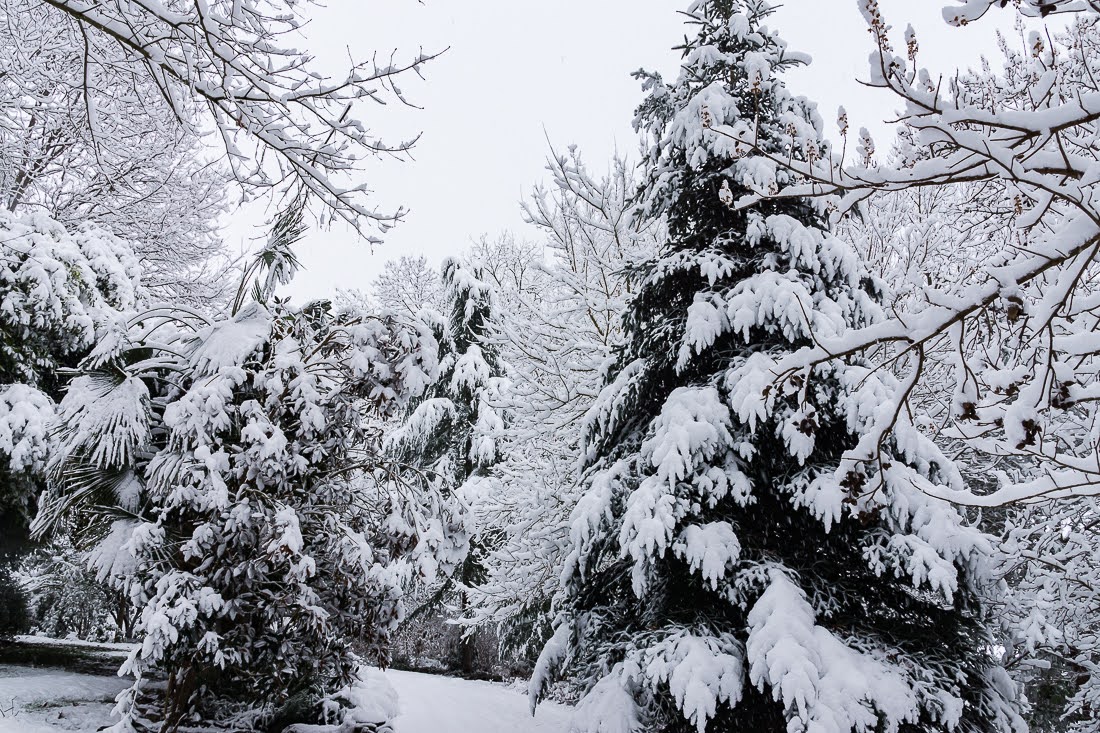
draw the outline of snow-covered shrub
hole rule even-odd
[[[125,311],[133,309],[142,293],[140,283],[141,267],[127,244],[110,234],[94,227],[67,228],[43,215],[18,216],[0,210],[0,530],[7,540],[24,534],[47,460],[49,423],[53,418],[60,383],[59,368],[73,367],[94,343],[96,329]]]
[[[321,702],[322,718],[324,722],[320,725],[294,724],[286,728],[286,733],[319,733],[332,730],[332,726],[342,733],[395,733],[391,723],[401,711],[396,691],[380,670],[365,667],[360,669],[351,682],[339,690],[326,696]]]
[[[0,492],[0,534],[23,535],[16,527],[25,527],[26,522],[33,513],[33,503],[40,487],[48,455],[48,432],[55,413],[55,404],[48,395],[29,385],[16,383],[0,387],[0,482],[4,487]],[[0,542],[0,552],[10,549],[4,537]]]
[[[94,343],[96,328],[117,312],[133,310],[139,296],[140,265],[128,245],[104,230],[88,227],[67,228],[43,215],[16,216],[0,211],[0,378],[5,382],[23,382],[50,391],[57,385],[56,368],[77,359]]]
[[[119,701],[125,722],[137,713],[147,669],[162,669],[169,677],[160,715],[169,730],[193,715],[218,716],[223,700],[276,709],[297,698],[316,720],[323,697],[352,682],[360,663],[352,644],[367,650],[373,663],[385,664],[387,639],[404,613],[404,586],[412,577],[430,577],[460,560],[464,541],[455,504],[417,474],[385,460],[381,452],[384,421],[427,385],[435,371],[437,346],[430,333],[391,319],[333,312],[326,302],[297,309],[276,301],[267,307],[253,301],[231,317],[211,319],[185,308],[156,308],[115,324],[86,359],[60,405],[60,427],[51,466],[52,484],[36,526],[44,532],[64,522],[84,538],[99,536],[92,560],[100,575],[126,591],[139,613],[136,631],[141,643],[123,667],[138,680]]]
[[[17,579],[27,593],[33,633],[54,638],[73,638],[92,641],[117,641],[131,637],[133,632],[132,608],[126,595],[97,578],[96,571],[88,566],[88,553],[76,549],[68,537],[61,537],[24,557],[18,568]]]

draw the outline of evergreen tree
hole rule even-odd
[[[23,634],[30,630],[31,622],[31,617],[27,595],[21,585],[13,579],[9,565],[5,562],[0,562],[0,640],[19,634]]]
[[[449,258],[442,264],[442,277],[450,316],[446,319],[427,309],[421,315],[432,321],[439,348],[439,373],[410,411],[405,423],[391,440],[390,449],[399,460],[426,472],[439,485],[454,491],[477,512],[480,480],[499,459],[498,439],[503,427],[503,417],[498,408],[503,366],[489,333],[496,318],[494,290],[480,277],[479,269]],[[467,605],[467,588],[480,582],[484,575],[484,554],[492,540],[487,532],[474,531],[471,549],[454,577],[435,590],[423,609],[430,608],[456,590],[460,613]],[[459,652],[461,669],[468,674],[474,671],[475,640],[473,631],[461,639]]]
[[[554,634],[540,657],[531,688],[535,701],[552,675],[571,672],[586,686],[575,723],[581,731],[998,731],[1023,727],[1010,702],[1011,685],[993,658],[981,601],[988,586],[989,542],[983,534],[965,525],[953,507],[922,494],[921,488],[957,478],[956,468],[902,417],[888,440],[874,429],[905,384],[855,358],[836,360],[808,372],[782,376],[772,370],[779,358],[823,335],[837,336],[879,318],[878,288],[849,247],[824,231],[824,212],[805,199],[767,200],[788,175],[716,128],[753,129],[761,147],[783,157],[815,158],[829,155],[813,105],[789,93],[775,74],[804,60],[763,24],[772,10],[763,0],[695,0],[686,14],[699,33],[685,44],[681,75],[671,86],[654,74],[639,73],[649,93],[635,121],[653,140],[642,190],[645,214],[667,218],[668,241],[657,258],[641,267],[636,295],[625,317],[626,340],[607,385],[587,417],[587,489],[574,512]],[[735,205],[743,196],[763,199],[752,209]]]

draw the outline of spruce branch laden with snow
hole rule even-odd
[[[1011,228],[1011,239],[963,282],[917,284],[916,299],[884,320],[839,334],[819,334],[813,343],[779,361],[773,369],[773,386],[834,360],[879,349],[880,362],[901,374],[914,389],[900,395],[888,413],[899,415],[912,410],[908,398],[928,376],[926,355],[946,343],[954,352],[952,420],[946,431],[975,454],[1017,458],[1035,468],[1018,474],[1000,473],[995,491],[976,492],[953,482],[928,489],[937,497],[980,507],[1095,495],[1100,484],[1100,427],[1096,419],[1096,360],[1098,353],[1095,277],[1100,239],[1100,198],[1096,191],[1100,102],[1096,63],[1100,46],[1100,12],[1082,3],[1058,3],[1069,21],[1063,30],[1027,32],[1024,50],[1014,51],[1003,41],[1004,69],[937,77],[918,65],[919,47],[911,27],[906,33],[906,57],[895,54],[890,28],[874,0],[859,2],[877,46],[871,56],[871,83],[903,101],[904,145],[890,165],[877,164],[869,136],[861,132],[859,161],[847,162],[832,153],[798,154],[814,147],[817,132],[791,119],[787,144],[773,150],[746,121],[714,126],[711,135],[733,149],[755,152],[759,179],[730,204],[735,208],[750,207],[770,198],[812,198],[840,214],[872,196],[912,189],[991,183]],[[874,448],[895,429],[897,418],[887,413],[875,428],[881,439],[847,455],[853,471],[881,476],[885,458]]]
[[[1035,683],[1060,687],[1062,699],[1050,702],[1068,730],[1095,727],[1099,682],[1096,616],[1100,562],[1095,551],[1095,497],[1100,487],[1100,425],[1097,421],[1097,254],[1100,247],[1100,194],[1097,190],[1100,122],[1100,10],[1093,3],[1016,3],[1020,15],[1059,13],[1059,23],[1043,32],[1017,24],[1021,47],[1001,37],[1002,68],[937,77],[919,65],[919,44],[911,27],[905,33],[905,56],[894,53],[892,31],[875,2],[860,2],[876,45],[871,57],[871,83],[903,101],[901,134],[893,160],[798,159],[761,150],[750,130],[736,125],[716,130],[716,136],[739,142],[767,159],[769,174],[783,169],[786,180],[769,192],[758,188],[735,206],[773,197],[812,196],[842,211],[855,204],[861,212],[851,227],[858,230],[884,201],[901,197],[957,196],[949,218],[939,218],[942,227],[957,234],[972,260],[961,277],[895,278],[905,295],[883,321],[838,337],[827,336],[776,364],[771,385],[847,354],[863,354],[900,374],[913,389],[896,397],[876,429],[883,441],[895,430],[898,416],[912,415],[923,429],[970,464],[989,467],[986,480],[968,484],[955,480],[921,488],[928,494],[963,504],[1011,509],[999,556],[1012,590],[1004,605],[1004,622],[1014,628],[1006,660],[1033,690]],[[872,477],[885,473],[883,458],[871,444],[846,456],[853,468]],[[975,21],[991,3],[974,2],[944,10],[950,22]],[[921,226],[936,226],[936,211],[925,212]],[[1049,673],[1036,668],[1052,659],[1056,662]],[[871,143],[864,134],[859,147],[865,152]]]

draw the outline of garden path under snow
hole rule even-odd
[[[567,733],[570,709],[550,702],[540,705],[534,718],[530,716],[526,695],[520,690],[496,684],[418,673],[390,670],[384,674],[397,691],[401,713],[394,722],[395,733]],[[126,679],[50,669],[0,665],[0,733],[58,733],[63,730],[90,733],[111,722],[110,713],[115,695],[129,684]]]

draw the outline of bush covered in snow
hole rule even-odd
[[[89,641],[119,641],[133,636],[133,608],[126,594],[100,580],[95,569],[88,566],[89,554],[74,547],[70,538],[63,536],[36,549],[23,558],[18,568],[17,580],[27,594],[32,625],[31,633],[54,638],[73,638]]]
[[[62,380],[59,369],[73,366],[93,346],[96,330],[120,312],[134,308],[141,294],[140,279],[141,269],[129,246],[109,233],[91,226],[68,228],[43,215],[18,216],[0,210],[0,551],[14,549],[23,536],[41,486],[48,450],[48,432]]]
[[[196,713],[216,719],[222,702],[240,701],[274,710],[304,695],[315,714],[323,696],[351,682],[360,662],[351,645],[357,640],[376,663],[385,663],[387,638],[404,613],[403,586],[413,576],[429,577],[461,556],[463,538],[452,531],[461,524],[451,503],[430,485],[381,457],[381,422],[425,387],[436,368],[436,343],[430,334],[390,319],[333,312],[326,302],[295,309],[277,302],[267,307],[252,302],[230,317],[211,319],[189,309],[155,309],[115,323],[84,362],[60,406],[60,428],[51,466],[52,484],[35,527],[43,532],[66,526],[85,540],[96,539],[91,559],[101,578],[126,591],[139,613],[137,633],[141,642],[123,668],[138,680],[119,704],[127,722],[139,714],[147,669],[167,672],[168,683],[159,714],[170,729]]]

